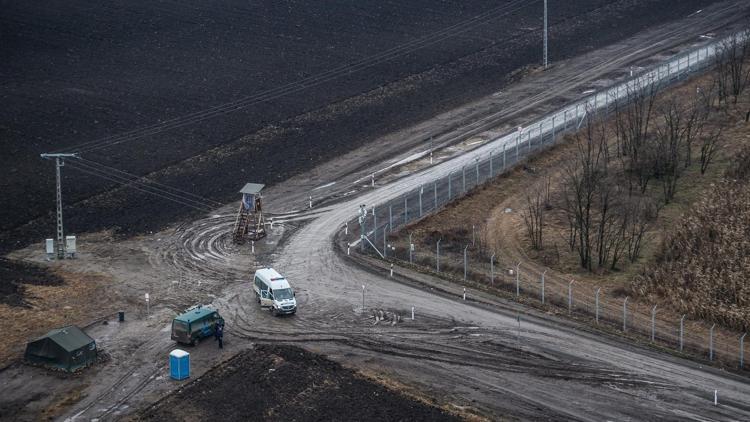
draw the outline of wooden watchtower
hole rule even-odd
[[[240,191],[242,198],[239,209],[234,228],[233,237],[234,243],[239,244],[244,243],[246,239],[254,240],[258,240],[262,238],[266,235],[262,212],[262,198],[261,191],[264,186],[263,184],[247,183]]]

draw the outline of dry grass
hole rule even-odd
[[[710,188],[704,196],[674,228],[661,245],[656,260],[640,277],[636,277],[632,285],[633,292],[654,302],[667,302],[676,309],[693,317],[717,322],[725,326],[743,331],[750,327],[750,284],[747,280],[750,275],[750,186],[747,179],[725,179]]]
[[[0,342],[0,366],[3,366],[21,357],[27,341],[45,333],[54,328],[72,324],[85,325],[99,316],[115,312],[114,308],[110,309],[112,301],[102,301],[101,297],[104,293],[106,285],[110,283],[110,279],[100,274],[67,272],[57,268],[52,271],[64,280],[64,284],[51,286],[37,285],[26,285],[25,296],[28,307],[22,307],[0,304],[0,319],[8,322],[3,333],[4,342]]]

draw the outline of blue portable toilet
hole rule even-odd
[[[185,351],[178,349],[174,349],[170,354],[170,377],[176,380],[181,380],[185,379],[189,377],[190,369],[189,353]]]

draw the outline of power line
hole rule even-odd
[[[111,172],[93,167],[84,163],[79,162],[72,166],[80,170],[82,168],[94,173],[103,175],[108,177],[112,180],[124,185],[132,185],[139,186],[144,189],[162,196],[177,199],[183,202],[190,203],[207,209],[211,209],[217,206],[197,200],[156,187],[136,179],[130,179]]]
[[[86,163],[93,167],[98,167],[105,172],[107,171],[123,175],[125,177],[136,179],[140,179],[152,185],[163,188],[162,190],[171,190],[190,197],[207,205],[217,207],[225,205],[214,200],[200,196],[184,190],[167,185],[148,179],[143,176],[136,175],[98,162],[79,157],[79,162]]]
[[[69,166],[83,173],[102,178],[127,187],[171,201],[200,211],[207,212],[211,211],[212,208],[204,204],[197,204],[184,201],[182,198],[178,199],[153,191],[138,187],[138,183],[133,181],[120,179],[116,176],[107,174],[103,174],[98,171],[79,166],[81,164],[71,165],[69,162]]]
[[[317,75],[304,78],[300,80],[275,88],[217,106],[171,119],[152,125],[92,141],[86,142],[67,149],[76,149],[83,153],[138,139],[165,131],[199,122],[220,115],[235,111],[262,102],[268,101],[315,86],[336,78],[344,74],[362,70],[403,55],[434,44],[472,29],[489,21],[517,11],[540,0],[525,2],[521,0],[516,0],[509,3],[416,40],[408,42],[380,53],[352,62],[334,68]]]

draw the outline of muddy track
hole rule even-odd
[[[525,318],[519,330],[513,306],[481,307],[458,300],[458,296],[437,295],[424,286],[408,285],[351,264],[332,247],[334,237],[355,214],[359,204],[377,204],[402,195],[419,184],[444,176],[457,167],[474,159],[470,154],[460,154],[425,170],[388,181],[372,189],[363,189],[357,197],[297,214],[277,215],[279,224],[265,241],[278,248],[265,250],[261,241],[257,256],[251,256],[247,248],[232,245],[229,237],[234,217],[230,207],[211,216],[170,229],[147,249],[148,264],[166,274],[157,281],[169,292],[164,306],[175,309],[198,300],[212,301],[227,319],[227,339],[248,344],[261,341],[293,343],[321,351],[365,369],[379,371],[404,383],[429,388],[439,399],[478,407],[492,417],[513,416],[525,419],[572,419],[576,420],[635,419],[680,420],[691,414],[710,419],[748,419],[750,413],[741,402],[750,392],[749,381],[608,338],[600,337],[546,317]],[[293,282],[300,311],[295,316],[276,318],[258,305],[249,281],[252,268],[259,264],[270,264]],[[117,378],[111,387],[73,413],[89,418],[113,415],[126,403],[136,403],[151,382],[143,375]],[[566,74],[554,85],[557,93],[571,91],[627,61],[620,56],[650,55],[654,50],[622,48],[589,74]],[[704,25],[666,31],[673,43],[732,20],[729,7],[706,12]],[[395,325],[375,324],[370,314],[380,309],[405,315],[414,306],[418,316]],[[140,346],[145,360],[161,357],[170,343],[151,340]],[[725,392],[725,406],[707,408],[705,394],[718,388]],[[309,189],[290,190],[294,193],[280,199],[280,210],[309,194]],[[548,93],[536,91],[517,105],[521,110],[542,102]],[[491,118],[507,119],[511,108]],[[93,403],[106,402],[101,413]],[[351,188],[343,183],[331,190]],[[147,362],[140,366],[154,369]]]
[[[560,102],[577,100],[582,91],[598,80],[624,76],[626,64],[649,58],[666,47],[675,45],[675,40],[681,40],[697,33],[709,33],[723,27],[725,22],[739,12],[737,4],[729,4],[704,11],[700,18],[688,25],[674,25],[650,34],[637,50],[628,44],[616,44],[603,49],[605,53],[590,60],[572,64],[573,68],[566,70],[562,77],[547,78],[542,74],[534,75],[534,88],[515,93],[511,86],[506,93],[495,98],[489,106],[478,107],[447,126],[441,125],[438,131],[431,131],[429,137],[438,153],[490,129],[497,128],[499,122],[507,132],[525,123],[542,109],[548,109],[551,97]],[[320,190],[315,201],[325,205],[339,203],[359,192],[368,190],[360,181],[371,174],[378,174],[378,184],[387,183],[406,176],[400,167],[393,167],[385,175],[378,172],[383,166],[379,163],[375,166],[364,169],[353,167],[351,173],[337,174],[336,184],[329,188]],[[425,151],[422,134],[417,144],[414,139],[405,139],[399,148],[387,151],[392,154],[398,154],[402,157]],[[286,199],[286,203],[304,204],[307,192],[300,196]],[[460,150],[441,158],[447,159],[466,151]],[[324,178],[320,183],[331,182]]]

